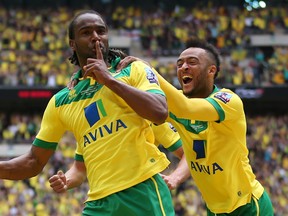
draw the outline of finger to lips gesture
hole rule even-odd
[[[100,46],[100,42],[98,41],[97,40],[95,44],[96,58],[88,58],[87,61],[87,65],[83,67],[83,68],[85,72],[83,76],[85,78],[88,76],[92,77],[94,79],[99,83],[101,84],[105,84],[105,81],[109,78],[111,77],[106,64],[103,58],[103,55]]]

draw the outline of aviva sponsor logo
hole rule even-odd
[[[107,116],[107,114],[104,107],[101,99],[91,104],[85,108],[84,109],[86,119],[91,127],[102,118],[106,116]]]
[[[205,173],[209,175],[214,174],[216,174],[217,171],[223,171],[223,169],[220,165],[215,162],[209,165],[203,165],[199,163],[196,161],[191,161],[190,164],[190,168],[196,172],[200,172]],[[206,141],[202,140],[194,140],[193,143],[193,150],[196,154],[196,160],[201,159],[205,159],[206,157]]]
[[[209,175],[216,174],[217,170],[218,171],[222,172],[223,170],[223,168],[218,164],[216,162],[209,165],[204,165],[200,164],[197,162],[195,162],[191,161],[190,164],[190,168],[196,172],[204,173]]]
[[[118,119],[114,121],[109,123],[109,122],[94,129],[83,136],[84,143],[84,147],[100,138],[126,128],[127,128],[126,124],[120,119]],[[95,124],[102,118],[107,116],[102,100],[100,99],[86,107],[84,110],[86,119],[90,126],[91,127]]]
[[[106,135],[113,134],[111,133],[116,132],[122,129],[126,129],[127,127],[123,121],[119,119],[114,122],[111,122],[108,124],[103,125],[88,133],[84,135],[84,147],[100,138],[104,137]]]

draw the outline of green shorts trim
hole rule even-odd
[[[254,196],[253,196],[250,203],[248,203],[245,205],[238,208],[232,212],[230,213],[226,213],[216,214],[212,212],[207,208],[207,216],[274,216],[274,212],[271,200],[269,196],[265,190],[264,192],[258,201]]]
[[[171,194],[169,189],[164,181],[159,174],[157,174],[145,181],[125,190],[115,193],[101,199],[93,201],[86,202],[82,214],[84,216],[149,216],[175,216]]]

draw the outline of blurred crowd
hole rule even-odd
[[[72,190],[65,194],[61,195],[55,194],[49,186],[48,178],[60,170],[66,171],[70,166],[73,161],[75,146],[75,140],[72,134],[67,132],[63,137],[54,156],[53,157],[40,175],[29,180],[12,182],[14,181],[0,180],[0,216],[53,216],[80,215],[88,188],[87,182],[80,187]],[[275,216],[281,216],[288,215],[288,115],[251,115],[247,116],[247,144],[250,151],[249,156],[251,163],[257,177],[265,187],[267,191],[271,196],[275,209]],[[205,207],[198,190],[191,178],[177,189],[172,191],[177,216],[206,216]],[[39,126],[41,115],[28,116],[17,114],[10,115],[11,125],[7,128],[14,128],[9,133],[1,128],[1,143],[16,143],[20,141],[18,137],[22,137],[22,143],[30,143]],[[168,173],[176,166],[178,159],[170,153],[162,149],[167,155],[171,162],[171,166],[164,172]],[[23,135],[19,136],[21,129],[28,128],[30,124],[34,125],[31,135]],[[3,134],[15,134],[7,139]]]
[[[28,180],[18,181],[14,181],[0,180],[0,215],[3,216],[65,216],[69,215],[74,216],[79,216],[81,213],[88,189],[87,183],[62,195],[54,194],[49,185],[48,178],[56,173],[60,169],[64,171],[70,166],[73,161],[75,146],[75,142],[74,137],[68,133],[63,136],[57,150],[47,165],[42,173],[35,177]]]
[[[219,82],[226,85],[255,85],[259,86],[284,85],[288,83],[288,48],[284,46],[275,46],[268,50],[262,47],[250,47],[250,34],[267,34],[271,35],[288,33],[288,16],[285,7],[270,7],[265,9],[249,11],[236,7],[215,7],[211,4],[206,7],[195,7],[187,8],[177,6],[171,11],[165,11],[158,8],[149,11],[133,6],[125,8],[116,6],[109,10],[102,12],[109,26],[111,35],[130,37],[134,41],[138,41],[141,46],[140,57],[147,57],[156,68],[170,81],[175,84],[175,66],[176,60],[171,62],[159,61],[160,56],[177,56],[184,47],[188,38],[197,37],[205,39],[216,45],[221,52],[223,59]],[[68,24],[76,11],[67,7],[38,9],[6,9],[0,6],[0,85],[15,86],[19,85],[32,86],[65,86],[75,69],[67,59],[72,54],[68,45],[67,29]]]

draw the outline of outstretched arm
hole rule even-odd
[[[25,154],[12,159],[7,161],[1,161],[0,164],[0,179],[17,180],[21,180],[33,177],[39,174],[47,163],[49,159],[53,154],[55,150],[47,149],[43,148],[32,145],[32,146],[29,152]]]
[[[176,115],[179,118],[190,119],[194,119],[206,121],[215,121],[219,120],[219,116],[216,110],[213,106],[211,106],[213,105],[203,98],[187,98],[182,92],[177,89],[160,75],[160,74],[157,73],[158,78],[161,88],[165,93],[166,94],[169,111]],[[204,112],[207,115],[203,115]]]
[[[194,119],[206,121],[215,121],[219,120],[219,116],[215,108],[207,101],[203,98],[188,98],[181,92],[166,80],[158,73],[155,71],[156,75],[157,74],[161,89],[163,90],[166,96],[169,110],[179,118],[190,119]],[[128,56],[121,60],[117,67],[117,70],[121,70],[129,64],[135,61],[141,61],[149,65],[147,62],[139,58],[132,56]],[[205,114],[207,115],[203,115],[203,111]]]
[[[85,181],[86,177],[86,168],[84,162],[76,161],[75,160],[72,166],[65,174],[61,171],[58,171],[57,174],[49,178],[50,187],[57,193],[62,193],[68,190],[79,186]]]

